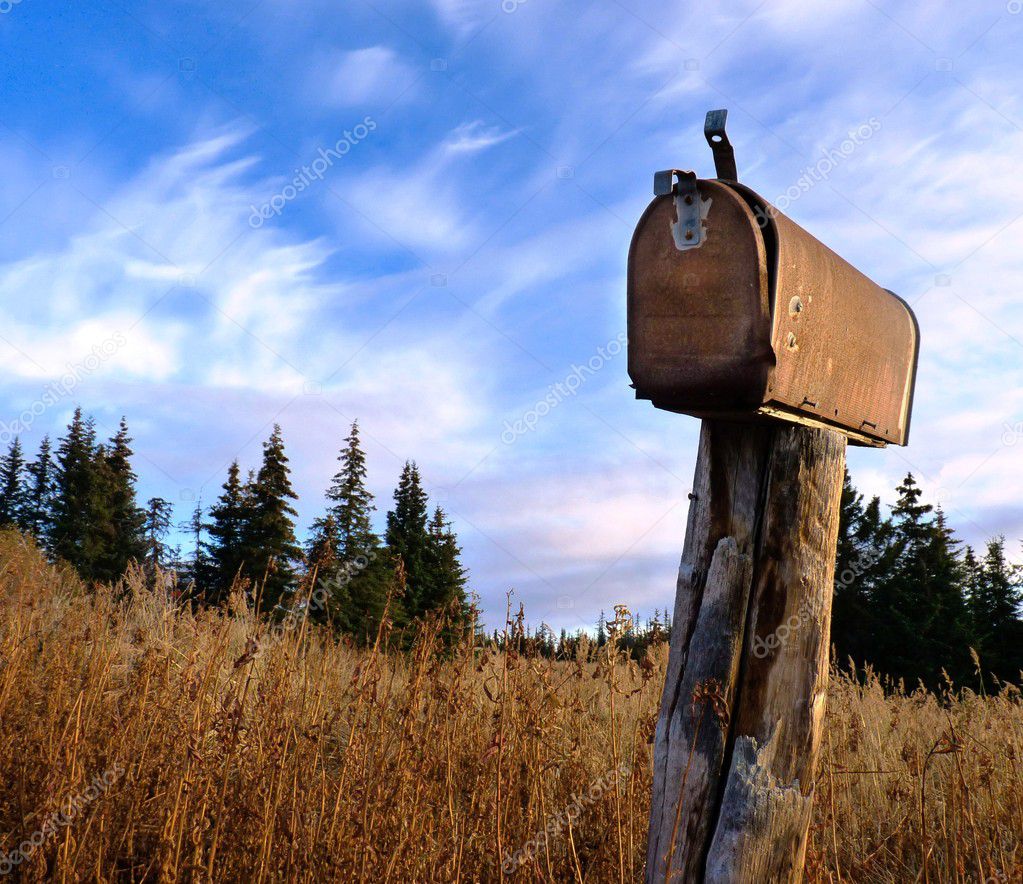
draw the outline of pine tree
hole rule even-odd
[[[873,596],[877,626],[870,658],[881,671],[904,678],[911,687],[919,680],[932,686],[936,685],[944,668],[957,681],[970,674],[968,648],[971,640],[966,604],[962,587],[962,566],[957,554],[957,543],[940,510],[933,517],[934,507],[921,503],[921,490],[909,473],[898,489],[900,496],[893,510],[893,531],[892,544],[883,566],[885,576],[874,589]]]
[[[340,541],[338,535],[337,526],[332,513],[328,512],[324,517],[314,520],[311,529],[311,536],[307,546],[306,558],[311,572],[315,568],[321,578],[329,576],[338,565],[340,553]]]
[[[51,551],[51,538],[54,509],[54,499],[55,469],[53,463],[49,436],[44,436],[35,460],[26,466],[27,480],[25,510],[25,529],[33,535],[41,546],[47,551]]]
[[[460,562],[461,551],[454,533],[444,511],[438,505],[428,527],[430,543],[428,553],[429,580],[427,584],[428,596],[421,601],[425,610],[443,611],[448,619],[445,635],[448,640],[455,640],[468,619],[468,608],[465,590],[466,573]]]
[[[27,496],[24,481],[25,463],[19,437],[15,436],[9,446],[7,453],[0,458],[0,528],[18,528],[24,530],[26,525],[27,507]]]
[[[144,513],[143,531],[146,548],[144,560],[148,571],[151,575],[155,575],[159,569],[167,567],[167,548],[163,542],[170,530],[173,518],[173,505],[168,501],[159,497],[148,499]]]
[[[231,464],[220,496],[209,512],[210,522],[205,526],[210,539],[204,548],[208,551],[209,567],[205,597],[209,604],[219,604],[226,600],[234,581],[241,571],[243,564],[242,542],[246,533],[250,512],[240,477],[239,465],[236,459]]]
[[[80,408],[76,408],[65,437],[59,441],[56,458],[57,463],[53,523],[51,541],[53,554],[71,564],[86,579],[94,578],[101,547],[96,526],[98,522],[95,429],[93,420],[84,418]]]
[[[360,444],[358,422],[354,421],[338,459],[342,466],[332,479],[332,483],[326,494],[327,499],[331,501],[330,513],[333,517],[338,545],[338,556],[343,561],[349,561],[375,544],[370,516],[374,510],[373,496],[366,486],[366,459]]]
[[[975,642],[971,627],[971,620],[963,586],[963,569],[960,549],[961,543],[955,536],[942,508],[938,505],[933,525],[933,532],[928,551],[931,559],[933,580],[930,597],[935,603],[940,615],[934,622],[931,638],[935,675],[944,667],[960,684],[970,673],[969,649]]]
[[[391,556],[380,547],[380,541],[372,529],[371,515],[375,508],[372,495],[366,484],[366,459],[360,443],[358,423],[354,422],[338,457],[340,468],[333,478],[326,495],[331,505],[326,515],[314,523],[309,555],[310,565],[319,565],[319,585],[326,593],[326,603],[316,614],[360,641],[371,641],[375,636],[386,605],[393,577]],[[403,610],[395,599],[391,608],[391,617],[399,622],[404,619]]]
[[[984,584],[983,565],[976,557],[975,552],[971,546],[966,545],[962,562],[962,585],[970,620],[970,632],[974,642],[973,646],[975,650],[979,650],[984,643],[986,631],[985,622]]]
[[[376,542],[372,548],[341,565],[335,573],[335,584],[331,594],[331,619],[338,628],[348,633],[360,643],[373,644],[386,609],[391,623],[404,624],[407,620],[407,614],[401,599],[393,596],[395,573],[394,563],[388,551]]]
[[[875,497],[864,507],[863,497],[855,488],[847,471],[841,496],[831,633],[831,640],[838,662],[843,665],[850,658],[858,664],[872,658],[878,626],[873,605],[873,593],[879,574],[889,567],[891,524],[880,516],[880,499]]]
[[[247,574],[261,587],[261,610],[271,612],[289,601],[289,593],[294,589],[296,580],[295,563],[301,559],[302,552],[296,541],[293,518],[298,514],[289,501],[298,499],[290,483],[290,470],[279,425],[274,425],[272,434],[264,444],[262,464],[249,490],[251,513],[244,526],[241,546],[245,556],[244,566]]]
[[[397,487],[394,493],[394,509],[387,514],[386,542],[388,551],[392,557],[401,561],[405,569],[407,590],[404,605],[410,617],[419,617],[427,611],[423,603],[429,601],[430,587],[429,552],[431,543],[427,527],[427,495],[423,488],[418,470],[414,462],[406,461]]]
[[[1004,536],[989,540],[983,561],[975,565],[973,592],[969,595],[977,636],[977,648],[984,671],[993,673],[1002,681],[1018,681],[1023,664],[1023,622],[1020,618],[1020,607],[1023,596],[1020,567],[1008,564],[1005,555]]]
[[[189,518],[179,524],[178,530],[192,538],[192,555],[183,566],[182,575],[191,585],[188,595],[193,600],[205,600],[212,576],[212,564],[207,553],[207,547],[204,538],[206,527],[201,500],[197,500]]]
[[[122,575],[131,561],[141,561],[147,556],[147,541],[144,530],[147,513],[137,505],[135,488],[137,477],[131,465],[132,450],[126,420],[122,417],[117,431],[106,446],[101,447],[97,453],[96,474],[99,479],[95,487],[96,496],[93,528],[101,537],[101,550],[95,568],[94,576],[101,580],[114,581]]]

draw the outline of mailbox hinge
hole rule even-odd
[[[732,181],[738,181],[734,151],[726,133],[725,128],[727,113],[726,109],[707,111],[705,122],[704,133],[713,153],[717,178]]]
[[[701,202],[697,187],[697,178],[694,172],[675,169],[656,172],[654,178],[654,195],[673,195],[676,211],[676,223],[672,226],[676,246],[680,251],[700,245],[702,241]]]

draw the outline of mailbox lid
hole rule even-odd
[[[711,180],[696,181],[701,227],[698,244],[680,247],[676,240],[678,217],[675,195],[655,197],[639,221],[630,246],[628,266],[628,369],[638,398],[653,400],[657,407],[694,414],[740,408],[755,408],[763,402],[773,361],[769,278],[766,245],[747,200],[726,184]]]

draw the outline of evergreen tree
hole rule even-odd
[[[971,639],[965,601],[962,589],[962,567],[957,555],[957,543],[941,512],[932,517],[933,506],[921,503],[921,490],[910,473],[898,488],[900,496],[893,510],[893,539],[884,564],[885,576],[874,589],[872,598],[877,626],[870,658],[882,672],[905,678],[910,687],[920,680],[934,687],[943,668],[957,681],[969,674],[968,647]]]
[[[25,470],[25,463],[19,437],[15,436],[9,446],[7,453],[0,458],[0,528],[25,528],[27,519],[27,496],[23,478]]]
[[[376,544],[371,523],[371,515],[374,510],[373,496],[366,486],[366,459],[360,443],[358,421],[352,424],[345,446],[337,457],[341,467],[332,479],[332,483],[326,494],[327,499],[331,501],[330,513],[333,518],[336,531],[338,557],[343,561],[348,561]]]
[[[977,559],[973,548],[967,544],[963,555],[961,571],[962,587],[968,613],[970,630],[974,649],[979,651],[985,643],[986,631],[984,623],[983,576],[983,564]]]
[[[929,596],[939,613],[933,622],[933,627],[929,635],[934,673],[939,673],[943,667],[960,684],[972,673],[968,649],[976,643],[971,627],[971,618],[963,587],[964,576],[960,548],[961,542],[956,538],[940,505],[936,510],[928,552],[932,569],[932,583],[929,589]]]
[[[392,561],[389,553],[381,549],[380,541],[372,529],[371,515],[375,508],[372,495],[366,484],[366,459],[360,443],[358,423],[354,422],[338,457],[340,468],[333,478],[326,495],[331,505],[326,515],[314,523],[309,555],[310,566],[319,564],[320,586],[327,593],[326,604],[317,613],[321,618],[330,620],[335,627],[363,641],[373,641],[384,612],[393,577]],[[392,600],[391,619],[402,622],[403,610],[398,600]]]
[[[192,584],[188,595],[194,600],[205,599],[212,576],[212,566],[204,539],[206,528],[201,500],[198,500],[188,519],[179,524],[178,529],[192,538],[192,553],[182,570],[183,577]]]
[[[36,459],[26,467],[27,479],[25,506],[25,530],[31,533],[45,550],[51,551],[51,535],[54,511],[54,491],[55,477],[49,436],[43,436]]]
[[[91,418],[84,419],[80,408],[76,408],[66,434],[59,442],[56,458],[57,462],[53,522],[51,541],[53,554],[71,564],[86,580],[95,577],[96,564],[100,556],[102,545],[96,527],[98,523],[97,501],[98,481],[96,463],[95,427]]]
[[[170,530],[173,518],[173,505],[168,501],[159,497],[155,497],[148,500],[144,514],[143,530],[146,548],[144,561],[150,574],[155,575],[158,569],[164,569],[167,565],[167,548],[163,542]]]
[[[311,536],[307,546],[306,558],[311,572],[314,568],[321,577],[329,576],[337,566],[340,560],[339,556],[340,542],[338,535],[337,526],[332,513],[328,512],[324,517],[314,520],[311,530]]]
[[[838,663],[843,664],[850,658],[859,663],[872,659],[876,633],[879,628],[872,602],[873,592],[879,577],[890,565],[891,524],[880,516],[880,498],[874,497],[866,506],[846,470],[841,498],[832,616],[831,639]]]
[[[225,601],[236,577],[240,574],[243,563],[242,543],[246,532],[250,513],[246,496],[241,482],[239,465],[236,459],[231,464],[220,496],[209,512],[210,521],[206,528],[210,540],[203,548],[207,551],[209,566],[205,588],[205,596],[208,603],[217,604]]]
[[[393,597],[395,571],[393,561],[388,551],[377,542],[370,549],[341,564],[335,571],[330,586],[328,617],[335,627],[349,634],[360,643],[373,644],[386,609],[390,621],[401,625],[407,621],[407,614],[401,599]]]
[[[261,610],[269,612],[289,601],[289,593],[295,588],[295,563],[301,559],[302,552],[296,541],[293,519],[297,514],[290,501],[298,498],[290,483],[290,471],[280,428],[275,424],[272,434],[264,444],[262,464],[249,490],[247,505],[252,509],[245,521],[241,546],[244,556],[245,571],[261,588]]]
[[[131,561],[142,561],[147,554],[147,540],[144,529],[147,513],[137,505],[135,488],[137,477],[131,465],[132,450],[130,446],[131,441],[126,422],[122,416],[117,432],[107,445],[97,451],[95,470],[96,475],[93,530],[100,535],[101,548],[94,570],[94,578],[112,582],[122,575]]]
[[[431,541],[427,528],[427,496],[415,463],[406,461],[397,487],[394,493],[394,509],[387,514],[386,542],[388,551],[393,558],[401,560],[405,569],[407,590],[404,602],[408,615],[418,617],[425,613],[431,592],[431,579],[429,563]]]
[[[310,544],[307,561],[310,574],[315,570],[317,582],[311,603],[310,617],[320,622],[329,622],[336,630],[349,634],[361,642],[373,642],[385,609],[393,575],[390,557],[380,546],[379,540],[372,534],[366,538],[364,550],[342,560],[333,515],[329,514],[314,524],[314,534]],[[401,621],[403,617],[400,605],[392,603],[391,618]]]
[[[978,651],[984,671],[993,673],[1001,680],[1019,681],[1023,662],[1023,622],[1020,618],[1020,606],[1023,599],[1020,568],[1006,561],[1003,536],[988,542],[986,553],[982,562],[975,563],[970,601],[976,631]]]
[[[451,618],[452,626],[461,626],[467,618],[468,610],[465,588],[466,573],[460,562],[461,551],[454,533],[444,511],[438,505],[428,527],[430,544],[428,558],[430,577],[427,587],[430,595],[422,600],[424,608],[428,610],[442,610]]]

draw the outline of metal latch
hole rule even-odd
[[[674,195],[677,222],[672,226],[676,246],[680,251],[700,245],[702,237],[700,198],[697,188],[697,177],[694,172],[675,169],[656,172],[654,178],[654,195]]]
[[[717,178],[723,180],[738,181],[737,171],[733,147],[730,143],[725,130],[725,126],[727,115],[727,109],[707,111],[705,122],[704,133],[713,153]]]

